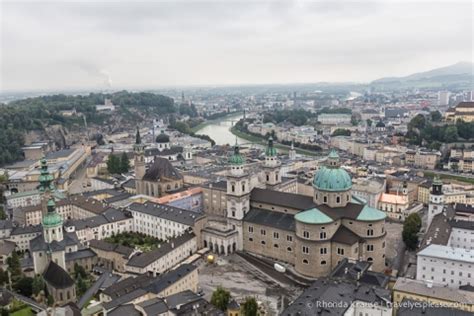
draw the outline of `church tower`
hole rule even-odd
[[[141,143],[141,138],[138,126],[137,128],[136,135],[136,139],[134,147],[134,162],[135,174],[136,180],[142,180],[146,170],[145,169],[145,157],[144,159],[145,145]]]
[[[233,153],[229,159],[230,169],[227,176],[227,217],[228,221],[238,232],[238,237],[237,250],[243,250],[243,233],[242,229],[243,225],[243,219],[249,210],[250,208],[250,192],[251,192],[249,176],[244,169],[245,161],[236,142]]]
[[[263,167],[265,175],[265,183],[267,188],[272,189],[281,183],[280,167],[281,163],[277,156],[277,151],[273,143],[273,139],[270,135],[265,153],[265,162]]]
[[[438,214],[442,213],[444,209],[444,195],[442,189],[443,184],[439,177],[435,176],[430,194],[428,210],[428,214],[427,221],[428,219],[427,228],[429,228],[434,217]]]
[[[296,160],[296,150],[294,148],[294,143],[292,140],[291,145],[291,147],[289,151],[289,159],[292,161]]]

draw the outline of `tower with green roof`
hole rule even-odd
[[[327,158],[326,165],[322,166],[319,171],[315,175],[313,181],[314,194],[313,199],[316,205],[324,204],[332,207],[345,207],[351,200],[351,196],[352,180],[348,172],[341,168],[339,156],[335,150],[331,150]]]
[[[39,186],[39,190],[43,195],[42,199],[43,215],[42,221],[43,231],[45,242],[49,243],[53,241],[59,241],[63,240],[63,220],[61,216],[57,213],[56,208],[56,204],[53,195],[55,189],[53,180],[54,180],[53,176],[49,172],[46,159],[42,157],[41,162],[41,168],[39,180],[40,184]]]
[[[250,178],[244,167],[245,167],[245,160],[243,156],[240,152],[240,148],[236,139],[236,143],[233,149],[233,153],[229,156],[229,169],[227,177],[227,220],[238,232],[237,250],[243,250],[243,234],[242,230],[243,226],[243,219],[250,209]]]
[[[277,156],[277,151],[274,146],[274,142],[272,137],[270,136],[268,140],[267,146],[265,152],[265,161],[263,166],[265,177],[265,183],[268,188],[274,188],[281,183],[280,169],[281,163]]]

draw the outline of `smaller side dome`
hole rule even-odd
[[[325,224],[332,223],[333,221],[334,220],[316,208],[313,208],[299,213],[295,215],[295,219],[300,222],[302,223],[309,224]]]
[[[236,143],[234,147],[234,151],[232,155],[231,155],[229,159],[229,163],[235,165],[240,165],[244,164],[245,161],[243,157],[240,153],[240,150],[238,144]]]
[[[165,131],[161,131],[161,132],[156,138],[156,143],[167,143],[171,140],[170,139],[168,135],[163,132]]]

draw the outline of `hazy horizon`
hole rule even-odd
[[[235,1],[227,3],[189,1],[163,2],[73,2],[65,0],[45,3],[2,1],[1,27],[2,39],[0,92],[125,89],[154,89],[180,87],[202,87],[277,84],[342,83],[363,84],[384,77],[404,76],[465,61],[472,62],[472,1],[440,2],[419,1],[415,3],[384,1],[367,1],[359,2],[339,0],[329,1]]]

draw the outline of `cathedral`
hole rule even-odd
[[[134,147],[135,161],[134,159],[135,177],[136,193],[155,197],[159,197],[179,190],[184,186],[183,177],[175,167],[171,164],[170,159],[157,156],[154,157],[154,161],[148,169],[146,169],[145,149],[146,145],[142,144],[140,133],[137,127],[136,139]],[[169,144],[167,141],[163,150],[169,150]]]
[[[349,174],[341,168],[338,154],[333,150],[326,159],[326,163],[315,175],[313,181],[313,196],[302,195],[278,191],[278,186],[281,182],[280,163],[272,139],[269,139],[265,154],[265,160],[262,167],[265,175],[265,189],[250,187],[250,176],[245,166],[245,158],[241,155],[237,143],[229,160],[229,167],[226,184],[227,210],[225,218],[211,218],[202,230],[203,245],[220,254],[227,254],[241,250],[293,266],[296,272],[309,277],[318,277],[327,276],[334,267],[344,258],[355,261],[366,261],[371,263],[374,271],[382,272],[385,268],[385,213],[368,206],[366,201],[351,194],[352,180]]]

